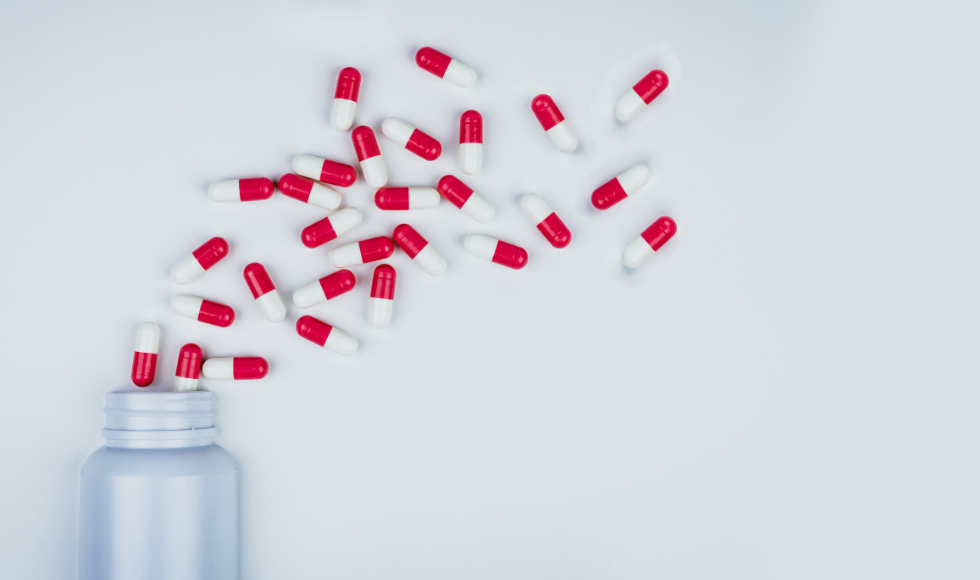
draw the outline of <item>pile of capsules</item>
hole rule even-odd
[[[329,259],[338,270],[294,291],[293,303],[302,310],[351,291],[357,282],[348,267],[390,258],[397,246],[430,275],[439,276],[447,269],[446,259],[409,223],[395,226],[391,237],[382,236],[344,244],[333,249]],[[351,132],[353,146],[367,185],[376,189],[375,206],[384,211],[432,209],[443,198],[482,225],[494,218],[494,207],[456,176],[445,175],[435,187],[387,187],[387,173],[374,131],[363,124]],[[309,155],[299,155],[292,161],[293,172],[282,176],[277,184],[265,177],[221,181],[210,185],[209,195],[215,202],[249,202],[269,199],[276,189],[292,199],[332,211],[337,209],[344,199],[333,187],[346,188],[354,183],[358,176],[353,166]],[[174,391],[195,391],[201,372],[208,379],[246,380],[263,378],[268,373],[269,363],[261,357],[212,358],[204,361],[201,347],[186,343],[179,352]],[[317,248],[355,229],[363,221],[360,210],[348,206],[302,229],[301,241],[307,248]],[[266,269],[258,262],[244,267],[244,279],[265,319],[278,323],[286,317],[286,307]],[[577,148],[577,137],[551,96],[542,93],[532,100],[531,109],[556,148],[567,153]],[[383,135],[426,161],[436,160],[443,152],[439,141],[403,120],[388,117],[381,125]],[[386,328],[392,316],[396,274],[394,267],[383,263],[374,269],[367,317],[374,328]],[[605,210],[627,198],[650,181],[650,170],[641,164],[628,169],[594,190],[591,200],[596,209]],[[213,267],[230,252],[226,240],[214,236],[173,267],[172,278],[179,285],[187,284]],[[345,356],[356,352],[359,342],[347,333],[307,314],[296,321],[296,333],[310,342]],[[482,168],[483,117],[472,109],[460,115],[459,164],[463,174],[476,175]],[[571,232],[541,196],[529,192],[520,203],[531,222],[556,249],[570,244]],[[652,70],[617,101],[614,112],[619,121],[628,121],[666,89],[669,77],[661,70]],[[339,74],[330,121],[335,130],[347,132],[353,124],[361,82],[359,70],[345,67]],[[512,269],[523,269],[529,258],[524,248],[475,232],[464,239],[466,251]],[[478,77],[471,67],[427,46],[415,54],[418,67],[465,89],[474,85]],[[132,383],[144,388],[154,381],[160,332],[156,324],[147,321],[139,327],[132,371]],[[182,293],[172,299],[171,308],[177,314],[220,327],[232,325],[236,315],[230,306]],[[636,268],[676,233],[676,223],[663,215],[627,246],[622,257],[627,267]]]

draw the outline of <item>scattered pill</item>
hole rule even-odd
[[[645,261],[648,257],[661,248],[667,241],[673,237],[677,230],[676,223],[670,217],[664,216],[659,218],[628,245],[623,254],[624,263],[631,268],[635,268]]]
[[[371,188],[382,188],[387,182],[387,175],[376,138],[372,129],[364,124],[355,128],[352,133],[352,142],[366,182]]]
[[[470,252],[478,256],[499,264],[518,270],[522,268],[527,264],[528,254],[523,248],[508,243],[482,234],[471,234],[464,240],[464,247]]]
[[[331,262],[338,268],[367,263],[387,258],[392,255],[394,248],[393,240],[385,236],[377,237],[350,243],[335,248],[330,255]]]
[[[336,88],[331,117],[331,123],[335,130],[344,131],[349,130],[353,122],[359,91],[361,76],[357,68],[347,67],[340,71]]]
[[[401,224],[394,229],[393,237],[398,246],[416,263],[431,275],[438,276],[445,272],[447,265],[446,260],[411,226],[407,224]]]
[[[521,203],[522,209],[554,248],[565,248],[571,241],[571,232],[541,196],[529,192],[523,197]]]
[[[202,372],[205,378],[213,380],[255,380],[264,378],[267,374],[269,369],[268,362],[262,357],[229,357],[208,359],[203,365]]]
[[[437,190],[433,188],[416,188],[380,188],[375,195],[375,203],[378,208],[384,210],[401,210],[430,209],[438,206],[440,196]]]
[[[362,222],[362,214],[357,208],[345,208],[304,228],[301,233],[302,243],[309,248],[316,248],[335,239],[351,230]]]
[[[185,391],[195,391],[198,385],[203,355],[202,350],[197,344],[189,343],[181,347],[178,358],[174,391],[180,392]]]
[[[650,171],[644,165],[636,165],[602,185],[594,191],[591,198],[593,206],[600,210],[604,210],[618,203],[634,193],[646,184],[650,178]]]
[[[299,155],[293,159],[292,166],[294,172],[302,176],[336,186],[345,188],[350,186],[356,181],[356,171],[352,166],[310,155]]]
[[[138,329],[131,375],[132,382],[139,387],[149,386],[154,381],[158,354],[160,331],[158,326],[152,322],[143,322]]]
[[[354,353],[358,347],[358,341],[345,332],[309,315],[298,318],[296,325],[297,333],[302,337],[318,345],[329,349],[342,355],[348,356]]]
[[[251,263],[244,268],[243,275],[255,300],[266,319],[273,323],[281,321],[285,318],[286,309],[272,281],[263,265],[259,263]]]
[[[269,199],[274,194],[275,186],[271,180],[264,178],[253,178],[226,180],[213,183],[208,190],[210,198],[217,202],[243,202]]]
[[[376,328],[383,329],[389,325],[393,309],[393,302],[396,279],[396,271],[391,265],[383,264],[376,267],[374,271],[368,310],[368,318],[371,325]]]
[[[615,108],[615,115],[621,121],[627,121],[634,117],[642,108],[650,103],[668,87],[669,81],[668,76],[662,70],[653,70],[645,76],[617,101]]]
[[[198,277],[213,266],[228,254],[229,245],[222,237],[213,237],[195,250],[187,257],[179,262],[171,271],[171,276],[174,282],[181,285],[187,284]]]
[[[357,282],[353,273],[346,269],[342,269],[304,286],[294,292],[293,301],[296,306],[304,309],[346,293],[352,290]]]
[[[494,216],[495,212],[492,206],[485,200],[457,178],[451,175],[446,175],[438,181],[438,191],[455,206],[479,223],[488,223]]]
[[[229,327],[235,319],[235,311],[229,306],[190,295],[181,294],[175,296],[171,302],[171,310],[179,315],[219,327]]]
[[[542,93],[533,99],[531,106],[533,112],[553,143],[560,151],[568,153],[574,150],[577,146],[577,139],[572,129],[551,97]]]
[[[419,67],[435,75],[461,87],[466,88],[473,86],[477,79],[476,71],[459,61],[448,56],[430,47],[423,47],[417,51],[415,59]]]
[[[431,161],[436,159],[441,155],[442,149],[441,144],[434,138],[402,120],[394,118],[387,118],[382,125],[382,131],[384,135],[402,147],[424,159]]]
[[[278,183],[279,190],[285,195],[302,202],[329,210],[337,209],[343,199],[338,192],[327,186],[307,178],[290,173],[282,176]]]
[[[483,146],[483,118],[476,110],[468,110],[463,113],[460,118],[459,140],[460,148],[460,154],[459,161],[461,169],[465,174],[470,175],[478,173],[482,169]]]

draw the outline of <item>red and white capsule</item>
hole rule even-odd
[[[232,307],[191,295],[181,294],[175,296],[171,302],[171,310],[179,315],[219,327],[228,327],[235,321],[235,313]]]
[[[352,290],[357,282],[353,273],[345,269],[339,271],[323,277],[296,290],[293,295],[293,301],[296,306],[304,309],[344,294]]]
[[[197,344],[189,343],[181,347],[178,356],[178,360],[175,375],[175,382],[174,391],[178,392],[187,391],[193,391],[197,390],[203,356],[202,350]]]
[[[380,188],[387,184],[387,175],[379,147],[373,130],[369,126],[362,125],[355,128],[352,133],[352,142],[366,182],[371,188]]]
[[[302,337],[322,347],[327,348],[347,357],[357,351],[358,341],[345,332],[311,316],[307,315],[299,318],[296,324],[297,333]]]
[[[340,71],[336,88],[331,117],[331,124],[336,130],[345,131],[352,127],[361,81],[361,76],[358,70],[352,67],[346,67]]]
[[[138,329],[131,375],[132,382],[139,387],[146,387],[153,383],[155,376],[158,354],[160,331],[158,326],[152,322],[143,322]]]
[[[459,138],[460,150],[459,162],[462,171],[468,175],[478,174],[482,167],[483,149],[483,118],[476,110],[468,110],[463,113],[460,118]]]
[[[214,358],[206,360],[203,365],[202,372],[205,378],[213,380],[256,380],[264,378],[268,373],[269,367],[268,362],[262,357],[229,357],[227,358]]]
[[[476,72],[470,67],[461,62],[430,47],[423,47],[417,51],[415,59],[418,66],[436,76],[464,88],[472,87],[477,79]]]
[[[620,202],[640,189],[650,180],[650,172],[648,168],[642,165],[636,165],[602,185],[593,192],[591,199],[593,206],[600,210],[604,210]]]
[[[451,175],[446,175],[439,180],[438,187],[440,194],[469,216],[478,222],[485,224],[492,220],[495,213],[494,208],[482,197],[457,178]]]
[[[628,245],[623,254],[623,259],[626,266],[630,268],[636,268],[673,237],[677,230],[676,223],[670,217],[664,216],[659,218]]]
[[[554,248],[565,248],[570,242],[572,233],[542,197],[536,194],[530,193],[522,197],[521,206],[525,213]]]
[[[174,282],[181,285],[187,284],[198,277],[213,266],[228,254],[229,248],[227,241],[220,237],[213,237],[193,251],[191,255],[180,261],[171,271],[171,276]]]
[[[469,252],[498,264],[517,270],[522,269],[527,264],[528,254],[523,248],[482,234],[471,234],[464,240],[464,246]]]
[[[395,242],[412,260],[423,268],[429,275],[438,276],[445,272],[448,263],[413,227],[407,224],[401,224],[394,229],[393,236]]]
[[[546,94],[537,95],[532,101],[531,108],[539,122],[553,143],[560,151],[568,153],[574,151],[577,146],[577,139],[570,125],[550,96]]]
[[[244,268],[243,275],[250,290],[265,318],[270,322],[280,322],[285,318],[286,312],[285,306],[264,266],[259,263],[251,263]]]
[[[385,236],[372,238],[339,246],[332,251],[330,257],[331,261],[335,267],[340,268],[367,263],[384,259],[392,255],[394,248],[393,240]]]
[[[345,188],[353,185],[356,180],[356,171],[353,166],[310,155],[299,155],[292,160],[292,169],[297,174],[315,180],[332,185]]]
[[[210,185],[208,192],[211,199],[217,202],[243,202],[269,199],[273,195],[275,188],[272,180],[263,177],[259,178],[233,179],[216,182]]]
[[[396,118],[387,118],[382,125],[382,131],[384,135],[402,147],[422,158],[431,161],[436,159],[441,155],[442,149],[441,144],[434,138],[404,121]]]
[[[343,200],[338,192],[327,186],[307,178],[290,173],[282,176],[278,183],[279,190],[286,196],[302,202],[329,210],[337,209]]]
[[[378,208],[384,210],[404,210],[429,209],[437,207],[440,199],[438,191],[433,188],[380,188],[375,195],[375,203]]]
[[[369,323],[375,328],[382,329],[389,326],[393,310],[393,302],[396,280],[396,271],[391,265],[383,264],[376,267],[374,272],[368,308],[368,315]]]
[[[631,119],[645,106],[649,104],[668,87],[669,81],[667,74],[660,70],[653,70],[645,76],[617,101],[615,108],[615,116],[621,121],[627,121]]]
[[[301,233],[302,243],[309,248],[316,248],[350,231],[362,222],[362,214],[357,208],[345,208],[304,228]]]

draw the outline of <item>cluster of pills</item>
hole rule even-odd
[[[302,229],[299,241],[309,249],[324,246],[358,227],[364,216],[353,206],[338,210],[344,198],[335,188],[348,188],[357,180],[357,171],[350,165],[310,155],[299,155],[292,160],[292,173],[284,174],[276,183],[264,177],[227,180],[213,183],[207,192],[214,202],[250,202],[270,199],[277,188],[285,196],[334,213]],[[365,183],[376,190],[374,205],[384,211],[435,209],[443,198],[481,225],[491,222],[495,214],[492,204],[454,175],[444,175],[434,187],[387,187],[388,175],[374,129],[363,124],[352,129],[351,140]],[[391,234],[342,244],[330,251],[330,262],[339,270],[299,288],[291,295],[295,307],[306,309],[354,290],[357,277],[346,268],[387,259],[398,248],[430,275],[439,276],[447,270],[447,261],[412,225],[400,223]],[[263,357],[205,358],[201,347],[192,343],[181,346],[176,369],[174,391],[196,390],[200,375],[216,380],[262,379],[270,367]],[[264,318],[273,324],[286,319],[287,307],[263,264],[252,262],[243,269],[243,278]],[[552,97],[543,93],[533,98],[529,107],[557,150],[567,153],[576,150],[579,140]],[[388,118],[380,125],[383,136],[427,162],[441,157],[443,147],[437,139],[401,119]],[[374,270],[366,316],[374,328],[387,328],[392,318],[397,273],[390,264],[379,264]],[[541,196],[530,192],[521,199],[521,207],[531,222],[554,248],[567,248],[573,234]],[[483,117],[476,110],[467,110],[459,118],[459,167],[466,176],[481,172],[483,153]],[[331,126],[344,133],[354,125],[362,74],[350,66],[339,72],[331,115]],[[229,243],[214,236],[173,267],[172,281],[184,286],[208,271],[229,254]],[[650,170],[637,164],[595,189],[590,200],[595,208],[603,211],[627,199],[650,180]],[[465,238],[464,249],[491,262],[517,270],[527,265],[528,252],[517,245],[475,232]],[[307,314],[298,319],[295,330],[300,337],[344,356],[357,351],[358,341],[344,331]],[[472,67],[427,46],[417,52],[415,61],[421,69],[463,88],[474,86],[478,77]],[[132,382],[141,388],[154,381],[161,331],[155,323],[145,322],[139,326],[132,370]],[[620,121],[628,121],[666,89],[669,77],[661,70],[652,70],[619,99],[613,112]],[[219,327],[229,327],[235,320],[235,312],[230,306],[188,294],[174,296],[170,307],[176,314]],[[677,230],[671,217],[661,216],[624,249],[623,262],[634,269],[664,245]]]

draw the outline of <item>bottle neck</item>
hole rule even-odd
[[[213,393],[204,391],[180,392],[133,392],[114,392],[106,395],[106,423],[102,433],[108,447],[138,449],[169,449],[213,445],[217,430],[214,426],[214,406]]]

